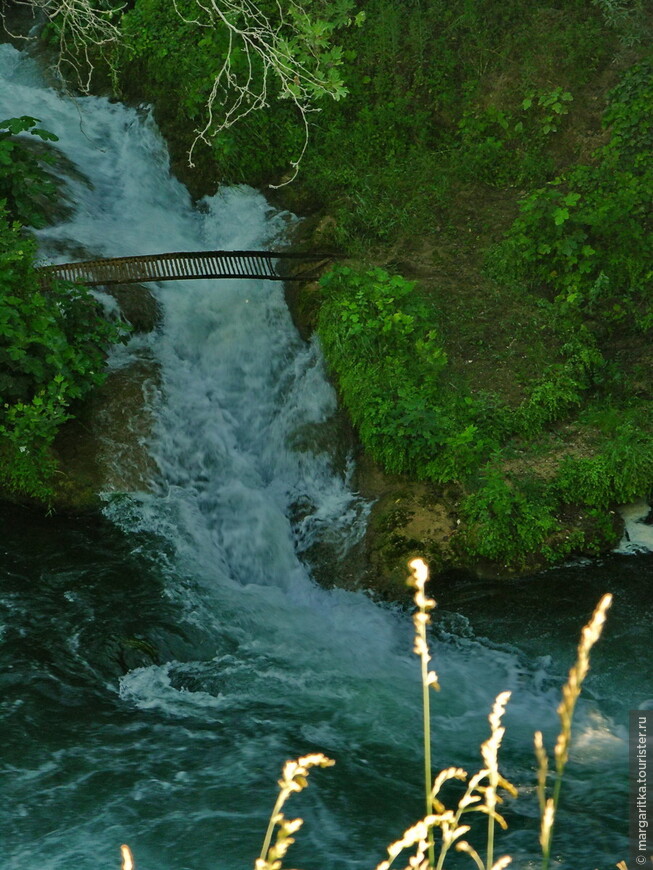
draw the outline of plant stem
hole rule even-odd
[[[415,641],[414,652],[420,657],[421,667],[423,710],[424,770],[425,796],[425,808],[426,816],[431,815],[433,803],[432,790],[430,709],[429,688],[439,689],[436,673],[428,669],[431,658],[427,640],[427,626],[430,621],[429,611],[436,607],[436,602],[425,595],[425,585],[428,578],[428,567],[422,559],[416,558],[409,563],[413,576],[408,582],[415,588],[414,600],[418,611],[412,616],[415,629]],[[428,833],[428,844],[429,866],[434,867],[435,863],[433,833],[430,827]]]
[[[432,783],[431,745],[430,722],[430,708],[429,687],[427,679],[428,663],[422,658],[422,681],[424,758],[425,800],[425,815],[430,815],[432,811],[432,801],[431,797]],[[432,868],[435,864],[433,831],[429,828],[428,844],[429,863]]]
[[[542,870],[548,870],[550,859],[551,846],[554,826],[561,788],[564,769],[558,770],[554,784],[553,795],[553,811],[552,818],[545,845],[543,845],[543,855]]]
[[[487,847],[487,851],[486,866],[487,870],[491,870],[493,863],[494,839],[494,818],[490,815],[488,818]]]
[[[283,790],[279,793],[272,812],[270,818],[264,840],[260,855],[260,860],[265,860],[269,850],[277,816],[287,797],[287,793]]]

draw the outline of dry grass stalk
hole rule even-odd
[[[332,766],[336,763],[321,753],[314,753],[295,760],[289,760],[284,765],[281,778],[278,782],[280,791],[271,815],[259,858],[255,862],[255,870],[280,870],[285,854],[294,841],[293,834],[304,824],[302,819],[287,820],[281,811],[290,795],[301,791],[309,784],[307,778],[311,767],[325,767]],[[271,842],[275,827],[277,827],[277,835],[273,846]]]
[[[541,818],[544,814],[546,805],[546,788],[548,772],[548,757],[543,744],[543,736],[541,730],[534,733],[534,741],[535,753],[538,764],[537,775],[537,792]]]
[[[494,827],[495,821],[505,828],[506,822],[496,809],[499,799],[497,792],[499,785],[515,795],[517,790],[500,775],[498,768],[498,752],[505,730],[500,722],[511,694],[505,691],[497,697],[489,717],[491,734],[481,748],[485,767],[469,779],[466,789],[455,810],[447,809],[437,796],[444,783],[451,779],[467,780],[467,773],[459,768],[449,768],[438,774],[432,787],[430,717],[430,688],[440,689],[435,671],[429,669],[431,657],[427,639],[427,627],[431,620],[430,613],[437,603],[426,595],[425,586],[428,579],[428,569],[423,559],[414,559],[408,564],[412,574],[407,583],[415,589],[414,598],[416,609],[413,619],[415,630],[414,653],[420,657],[421,666],[423,701],[424,775],[426,814],[420,825],[425,827],[412,827],[388,849],[388,860],[380,864],[377,870],[387,870],[396,856],[402,851],[417,843],[417,851],[410,861],[410,867],[419,867],[422,861],[421,839],[414,840],[417,831],[424,832],[428,853],[428,864],[442,870],[446,855],[455,843],[474,860],[479,856],[466,842],[459,839],[469,831],[469,826],[461,824],[462,813],[473,811],[484,812],[488,817],[488,850],[486,866],[480,865],[485,870],[493,870]],[[439,827],[443,838],[436,866],[432,828]],[[486,779],[489,785],[481,785]]]
[[[487,815],[492,824],[492,839],[494,822],[498,823],[503,830],[507,829],[507,823],[503,817],[496,809],[496,805],[502,800],[497,793],[497,788],[501,787],[514,796],[518,795],[516,788],[499,773],[496,755],[503,733],[500,723],[508,693],[501,693],[497,698],[490,716],[491,736],[482,747],[482,752],[493,765],[493,769],[487,767],[480,770],[470,778],[465,792],[459,801],[455,812],[449,811],[441,814],[441,820],[438,824],[442,831],[442,846],[435,870],[443,870],[445,857],[453,844],[469,830],[469,826],[461,826],[460,821],[464,812],[479,812]],[[489,853],[493,850],[488,847],[488,859],[484,868],[482,861],[480,866],[486,870],[493,870],[493,856]],[[459,849],[466,852],[475,860],[471,847]],[[508,860],[508,856],[503,856],[498,863]],[[486,779],[491,785],[482,785]]]
[[[423,870],[431,865],[430,858],[426,856],[432,845],[432,832],[435,827],[441,829],[442,841],[435,870],[443,870],[446,856],[453,845],[459,851],[468,854],[481,870],[503,870],[512,860],[507,856],[501,857],[496,863],[484,865],[475,849],[465,840],[460,839],[470,831],[470,826],[461,822],[463,814],[469,812],[480,812],[488,815],[503,828],[507,827],[505,820],[495,809],[497,803],[501,800],[496,793],[496,787],[504,788],[515,796],[517,791],[497,770],[494,794],[488,806],[488,792],[492,793],[492,789],[482,784],[491,777],[491,772],[487,767],[480,770],[467,781],[468,774],[464,769],[451,767],[442,771],[436,776],[431,794],[432,812],[404,832],[403,836],[388,847],[388,858],[379,864],[375,870],[388,870],[402,851],[416,846],[416,852],[409,860],[406,870]],[[468,782],[466,788],[455,809],[447,809],[437,796],[445,783],[454,779]],[[486,752],[493,753],[500,743],[500,720],[507,693],[503,693],[497,698],[491,716],[492,732]]]
[[[415,590],[414,601],[417,608],[412,620],[415,628],[414,653],[420,657],[421,668],[423,711],[424,767],[425,808],[427,817],[431,812],[432,804],[431,792],[432,788],[431,742],[430,723],[430,706],[429,687],[436,690],[440,688],[435,671],[429,670],[431,658],[427,641],[426,628],[431,621],[430,612],[436,605],[435,600],[425,596],[425,586],[429,576],[427,564],[421,558],[414,558],[409,564],[412,575],[407,582]],[[432,832],[429,832],[429,861],[432,867],[435,863]]]
[[[497,696],[492,711],[489,716],[491,731],[490,738],[481,745],[481,754],[488,772],[488,785],[485,791],[485,804],[488,814],[487,855],[486,862],[486,870],[492,870],[494,855],[494,825],[497,817],[496,810],[497,803],[501,800],[497,793],[499,783],[510,790],[515,789],[500,776],[498,766],[498,753],[506,728],[501,724],[506,705],[511,696],[511,692],[505,691]]]
[[[134,866],[133,856],[129,846],[123,844],[120,848],[122,859],[122,870],[134,870],[135,864]]]
[[[461,841],[456,844],[456,850],[469,855],[474,861],[479,870],[485,870],[485,866],[477,852],[470,844],[465,841]],[[512,858],[509,856],[502,856],[492,865],[491,870],[504,870],[512,862]]]
[[[535,734],[535,750],[538,763],[538,793],[541,815],[540,840],[543,856],[542,870],[548,870],[550,858],[552,836],[564,770],[568,760],[571,738],[573,715],[583,682],[589,670],[591,649],[600,637],[612,599],[609,593],[601,598],[588,623],[582,630],[575,663],[570,669],[567,681],[562,690],[562,698],[557,711],[561,722],[561,728],[554,749],[556,775],[552,797],[546,797],[546,783],[548,768],[548,760],[540,731]]]

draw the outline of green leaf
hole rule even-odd
[[[569,217],[569,213],[568,209],[564,208],[556,208],[553,213],[554,221],[555,225],[558,226],[562,225]]]
[[[581,197],[581,193],[571,192],[566,195],[563,199],[564,205],[572,206],[576,205]]]

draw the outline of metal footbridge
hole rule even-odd
[[[310,254],[264,251],[206,251],[202,252],[181,252],[102,259],[45,266],[38,268],[41,284],[46,287],[54,278],[90,286],[198,279],[231,279],[238,278],[280,281],[307,281],[318,276],[322,267],[334,259],[333,254]]]

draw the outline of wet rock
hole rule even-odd
[[[366,497],[375,499],[363,545],[368,566],[366,584],[384,597],[395,600],[408,600],[410,593],[406,586],[408,571],[407,565],[411,558],[420,556],[429,564],[432,576],[455,565],[454,544],[457,527],[455,494],[442,491],[434,486],[383,473],[368,457],[362,456],[359,461],[356,477],[357,487]]]
[[[159,663],[159,657],[158,650],[148,641],[142,638],[135,637],[117,638],[109,640],[102,654],[102,668],[117,676],[121,676],[134,669],[146,667]]]
[[[64,511],[76,511],[93,509],[100,505],[100,493],[133,492],[147,490],[156,468],[146,446],[151,430],[153,419],[148,400],[158,387],[158,367],[153,360],[144,359],[111,373],[105,383],[97,389],[79,410],[77,417],[63,426],[55,442],[55,450],[60,462],[60,470],[56,481],[55,508]]]
[[[135,333],[147,333],[155,330],[160,323],[161,313],[157,302],[151,291],[141,284],[118,284],[105,288],[106,292],[116,300],[125,321],[129,323]]]

